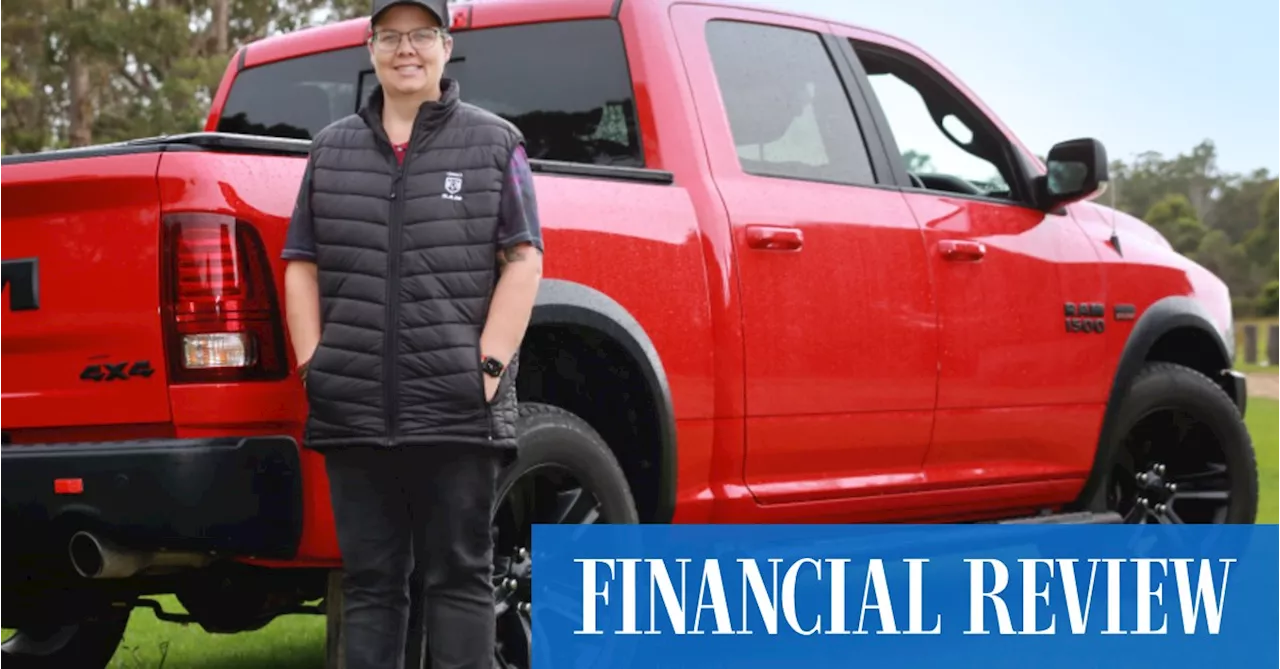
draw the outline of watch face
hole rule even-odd
[[[483,362],[483,368],[486,373],[492,376],[496,376],[500,374],[502,370],[502,364],[497,360],[493,358],[486,358]]]

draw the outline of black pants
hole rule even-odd
[[[493,539],[490,528],[496,482],[501,461],[496,453],[473,447],[455,448],[434,446],[397,449],[354,448],[327,453],[326,463],[343,565],[345,669],[418,669],[405,663],[419,656],[424,628],[429,652],[421,669],[489,669],[493,666],[495,623],[492,572]],[[420,615],[410,616],[411,600],[421,600]],[[413,593],[410,577],[415,571],[422,590]]]

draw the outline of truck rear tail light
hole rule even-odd
[[[175,383],[199,383],[281,379],[287,376],[287,357],[278,298],[265,247],[255,227],[231,216],[203,213],[168,214],[164,220],[164,310],[170,379]]]
[[[245,368],[251,366],[254,359],[252,338],[246,333],[193,334],[183,335],[183,343],[184,365],[190,369],[232,368]]]

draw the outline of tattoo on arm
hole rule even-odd
[[[531,245],[521,245],[514,247],[498,251],[498,262],[500,267],[504,267],[510,263],[521,262],[527,260],[531,251],[535,251]]]

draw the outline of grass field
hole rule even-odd
[[[324,618],[314,615],[293,615],[280,617],[261,630],[233,635],[210,635],[194,624],[187,626],[159,621],[149,609],[135,609],[124,640],[109,666],[113,669],[254,669],[258,668],[287,669],[324,669],[325,629]],[[181,612],[182,608],[173,597],[158,597],[167,612]]]
[[[1259,472],[1259,488],[1260,496],[1257,522],[1261,524],[1276,524],[1280,519],[1280,478],[1280,439],[1278,435],[1278,417],[1280,417],[1280,403],[1276,400],[1250,397],[1247,412],[1247,421],[1254,444]]]
[[[281,617],[260,631],[235,635],[210,635],[197,627],[161,622],[148,609],[137,609],[133,614],[127,634],[111,664],[112,669],[235,669],[265,667],[276,669],[323,669],[325,633],[324,620],[318,616],[294,615]],[[1276,523],[1280,514],[1280,498],[1278,494],[1280,470],[1280,446],[1277,435],[1280,406],[1276,400],[1250,398],[1248,424],[1255,443],[1260,477],[1260,496],[1259,523]],[[164,608],[172,613],[183,610],[172,597],[161,597]]]

